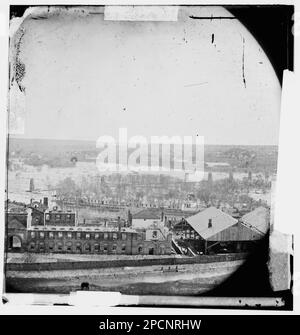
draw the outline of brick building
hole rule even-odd
[[[158,239],[159,233],[152,232],[155,236],[149,237],[149,234],[139,233],[128,228],[124,228],[120,231],[112,229],[93,227],[85,227],[81,226],[73,227],[47,227],[32,227],[28,230],[27,243],[29,252],[64,253],[106,254],[124,254],[128,255],[147,254],[156,255],[167,254],[171,254],[171,233],[166,237]]]
[[[122,227],[122,222],[119,217],[117,227],[109,227],[77,225],[75,213],[67,211],[66,212],[55,209],[50,212],[42,202],[32,202],[22,213],[12,212],[7,212],[7,217],[6,250],[12,252],[60,253],[110,254],[124,254],[128,255],[147,254],[153,255],[172,254],[172,235],[163,230],[159,227],[154,227],[143,232],[138,232],[131,228]]]

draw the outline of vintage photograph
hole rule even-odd
[[[274,193],[276,183],[282,84],[283,73],[276,59],[270,58],[266,46],[248,29],[255,21],[256,5],[242,9],[232,6],[10,6],[8,130],[7,135],[7,177],[5,211],[5,293],[42,293],[65,294],[81,290],[115,292],[130,295],[193,296],[209,295],[225,283],[256,253],[267,268],[276,265],[269,256],[269,236],[273,229]],[[288,33],[293,13],[293,6],[280,6],[282,34],[278,38],[283,55],[290,63],[292,48]],[[230,292],[237,296],[242,292],[238,286],[230,285]],[[286,278],[290,278],[288,265],[281,270]],[[253,273],[254,282],[261,269],[258,265]]]

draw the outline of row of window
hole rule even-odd
[[[115,244],[109,246],[106,244],[100,246],[100,244],[96,243],[93,245],[93,249],[91,244],[87,243],[83,245],[80,243],[75,243],[69,242],[64,245],[62,244],[64,243],[57,243],[56,246],[53,242],[48,244],[48,248],[49,252],[59,251],[76,252],[83,252],[81,251],[88,252],[99,252],[106,253],[110,252],[115,253],[117,252],[117,245]],[[29,251],[34,251],[45,252],[46,248],[45,243],[43,242],[37,243],[37,244],[33,242],[29,244]],[[121,247],[121,253],[126,253],[126,246],[124,243]]]
[[[75,217],[75,215],[69,214],[47,214],[49,213],[45,214],[45,220],[48,221],[55,219],[57,221],[64,219],[68,220],[67,221],[72,219],[72,215],[74,219]]]
[[[53,239],[57,238],[60,239],[84,239],[88,240],[91,239],[118,240],[127,240],[129,234],[125,233],[119,233],[115,232],[113,233],[109,232],[99,233],[76,232],[56,231],[58,232],[51,231],[47,232],[43,231],[38,232],[36,231],[31,231],[30,234],[30,238],[33,239],[39,238],[42,239],[46,238]],[[136,234],[133,235],[136,236]]]
[[[106,253],[112,253],[117,254],[117,245],[115,244],[111,245],[103,244],[96,243],[92,245],[88,243],[83,245],[77,241],[77,243],[67,242],[64,246],[63,243],[58,243],[54,244],[54,242],[50,243],[46,246],[44,242],[37,243],[31,242],[29,245],[29,251],[45,252],[46,250],[50,252],[64,252],[62,251],[71,252],[83,252]],[[137,249],[137,254],[142,254],[145,252],[150,254],[154,254],[154,247],[145,248],[141,245]],[[126,253],[126,244],[122,244],[120,251],[121,255]],[[165,247],[163,244],[160,248],[160,253],[163,254],[165,253]]]

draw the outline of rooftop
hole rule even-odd
[[[89,227],[81,226],[71,226],[73,227],[65,226],[33,226],[28,229],[30,231],[70,231],[97,232],[118,232],[118,228],[101,227],[93,226],[87,226]],[[133,229],[129,228],[121,228],[121,232],[133,233],[137,232]]]
[[[242,223],[246,226],[251,229],[255,229],[256,230],[262,234],[266,234],[269,229],[270,225],[269,220],[269,212],[267,208],[260,206],[254,210],[249,213],[244,215],[241,219]]]
[[[207,239],[224,230],[236,224],[238,221],[229,215],[214,207],[209,207],[203,211],[192,216],[186,219],[186,220],[192,227],[203,239]],[[211,227],[209,227],[209,222],[211,219]]]

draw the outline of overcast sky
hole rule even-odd
[[[95,140],[102,135],[117,135],[119,127],[127,127],[129,135],[178,135],[203,136],[206,144],[277,144],[278,138],[281,89],[274,71],[264,52],[247,30],[236,20],[194,20],[188,16],[232,16],[225,9],[208,7],[199,9],[181,8],[177,22],[126,22],[104,21],[103,15],[79,16],[61,13],[42,20],[27,19],[23,24],[25,31],[19,55],[26,68],[26,75],[23,81],[26,91],[24,102],[25,127],[23,136],[32,138],[87,139]],[[19,99],[16,92],[10,99]],[[244,83],[243,78],[243,51],[244,55]],[[12,100],[10,108],[16,108]]]

